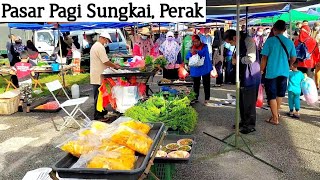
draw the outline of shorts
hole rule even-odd
[[[267,96],[268,101],[275,99],[278,97],[285,97],[285,95],[287,88],[287,77],[283,76],[280,76],[273,79],[265,79],[265,88]]]

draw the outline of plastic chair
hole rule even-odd
[[[56,80],[45,84],[50,92],[53,96],[54,98],[61,108],[61,109],[65,111],[65,112],[68,116],[67,118],[63,118],[64,120],[64,122],[61,129],[60,130],[64,127],[68,127],[66,126],[72,121],[74,121],[80,128],[85,126],[80,125],[80,124],[75,118],[75,117],[78,112],[82,113],[85,117],[85,120],[84,120],[86,124],[90,123],[91,121],[87,115],[80,109],[80,105],[85,103],[89,98],[90,97],[85,97],[74,99],[70,99],[70,98],[63,87],[59,80]],[[61,90],[62,88],[62,90],[68,99],[62,103],[61,104],[54,93],[55,91],[60,90]],[[74,106],[74,109],[70,112],[66,110],[66,107],[71,107]]]

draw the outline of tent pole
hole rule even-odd
[[[60,33],[61,31],[60,30],[60,26],[58,22],[57,26],[58,24],[58,30],[59,40],[58,38],[59,42],[59,49],[60,53],[59,53],[61,60],[60,59],[60,64],[62,68],[61,70],[63,83],[63,87],[65,88],[66,87],[64,74],[62,60],[63,56],[62,58],[62,49],[61,45],[62,41],[61,43]]]
[[[293,39],[292,36],[292,14],[290,9],[289,11],[289,26],[290,32],[289,30],[290,39],[292,40]]]
[[[249,7],[247,5],[246,10],[246,31],[244,32],[247,32],[248,26],[248,13]]]
[[[240,51],[240,31],[239,27],[240,21],[240,0],[237,0],[237,24],[236,31],[237,36],[236,47],[236,112],[235,133],[235,147],[238,148],[239,146],[238,140],[240,135],[239,130],[240,112],[240,101],[239,103],[240,97],[240,88],[239,75]]]

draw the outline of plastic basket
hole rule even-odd
[[[175,164],[173,163],[154,163],[154,164],[151,168],[151,172],[156,175],[155,176],[161,180],[173,180],[173,177],[175,173]],[[149,174],[147,179],[150,180],[155,180],[155,178],[151,175]]]
[[[59,65],[58,63],[55,63],[51,64],[52,71],[54,72],[59,71],[60,66]]]

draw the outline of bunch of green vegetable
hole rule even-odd
[[[125,112],[125,116],[130,117],[133,119],[138,120],[144,122],[163,122],[166,126],[171,128],[174,130],[178,130],[182,131],[186,133],[190,133],[194,130],[197,123],[198,115],[195,109],[190,106],[190,99],[186,96],[183,98],[176,97],[167,99],[160,95],[150,97],[147,101],[138,104],[130,108]]]
[[[156,65],[162,67],[160,68],[164,68],[167,64],[168,63],[164,56],[160,56],[157,58],[156,59],[154,63]]]
[[[145,61],[145,65],[146,65],[149,66],[147,65],[152,66],[153,64],[153,59],[154,61],[153,57],[152,57],[148,55],[147,57],[146,55]]]

